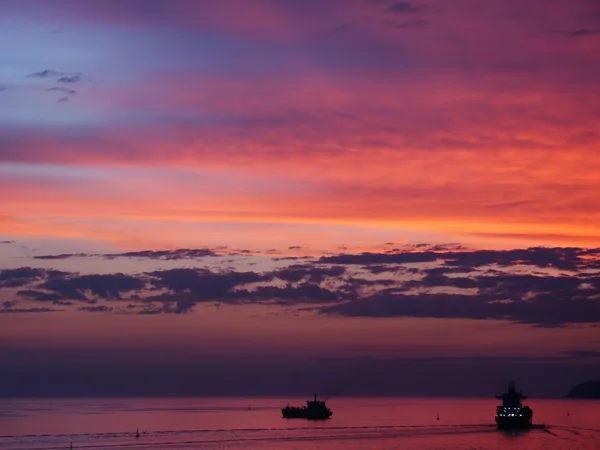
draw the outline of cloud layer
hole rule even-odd
[[[576,323],[600,323],[600,250],[575,248],[535,248],[507,251],[448,250],[446,246],[434,246],[439,250],[391,251],[382,253],[342,254],[301,262],[279,260],[280,268],[258,271],[241,271],[232,269],[182,268],[163,269],[137,274],[82,274],[26,267],[0,271],[0,287],[18,289],[14,298],[4,309],[11,312],[22,301],[30,307],[35,303],[47,303],[61,310],[77,304],[80,311],[134,314],[188,313],[201,303],[276,305],[303,309],[310,305],[315,313],[353,317],[402,317],[481,320],[492,319],[550,327]],[[192,255],[215,258],[213,252],[187,249],[173,252],[143,251],[119,255],[125,258],[154,258],[169,255],[166,261],[186,261]],[[56,258],[83,257],[57,254]]]

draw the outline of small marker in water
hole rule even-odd
[[[136,429],[136,438],[139,438],[140,437],[139,430],[140,429]]]
[[[440,420],[439,413],[437,416],[437,420]]]

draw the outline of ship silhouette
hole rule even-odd
[[[510,381],[508,387],[509,391],[495,398],[502,400],[502,405],[498,406],[496,411],[495,420],[498,428],[505,429],[518,429],[531,428],[533,412],[530,407],[522,405],[522,400],[527,399],[521,392],[517,392],[515,388],[515,381]]]
[[[327,407],[325,401],[317,400],[317,395],[315,392],[313,400],[308,400],[305,406],[300,407],[294,406],[287,406],[281,410],[284,418],[299,418],[313,420],[322,420],[329,419],[333,414],[331,410]]]

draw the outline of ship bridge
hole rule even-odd
[[[521,401],[528,398],[520,392],[517,392],[515,386],[515,382],[511,381],[509,384],[508,392],[496,397],[497,399],[502,400],[503,406],[508,407],[522,407]]]

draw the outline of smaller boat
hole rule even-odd
[[[521,400],[528,398],[521,393],[516,391],[514,381],[510,381],[508,388],[508,392],[496,397],[498,399],[502,400],[503,404],[497,407],[495,418],[498,428],[503,429],[523,429],[532,427],[532,420],[533,412],[531,408],[527,406],[523,406]]]
[[[313,400],[308,400],[305,406],[300,407],[292,406],[287,406],[281,410],[284,418],[299,418],[313,420],[322,420],[329,419],[333,414],[331,410],[327,407],[325,401],[317,400],[317,395],[315,392]]]

